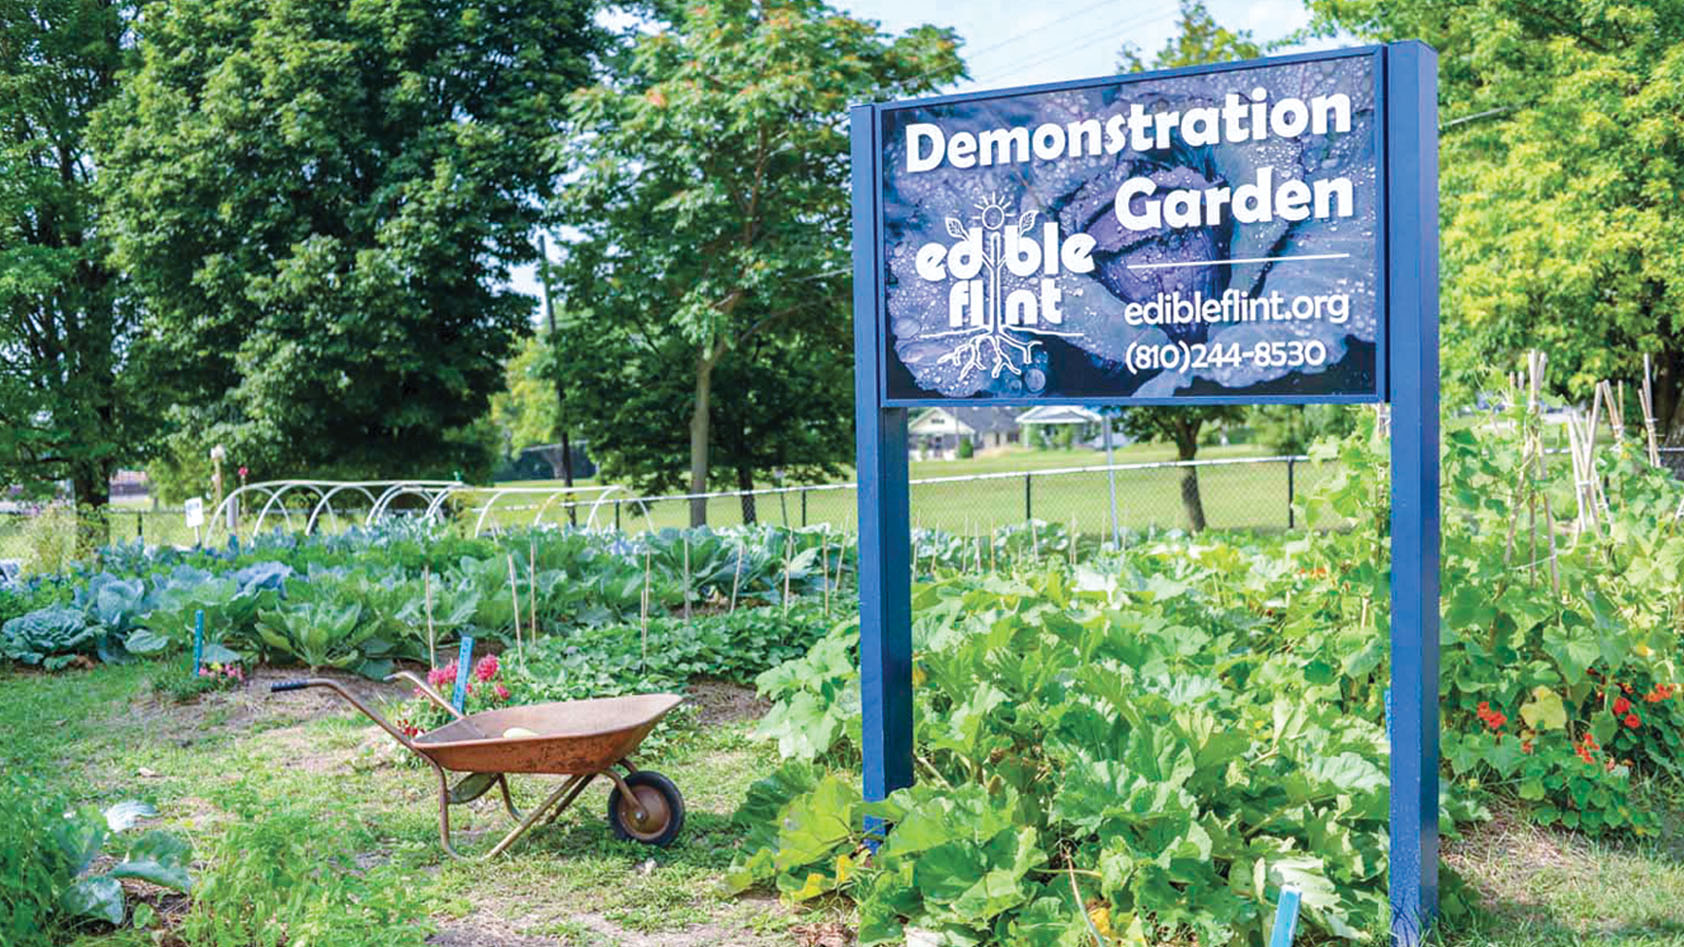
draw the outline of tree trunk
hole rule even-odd
[[[560,475],[565,485],[570,491],[574,484],[569,435],[564,421],[565,387],[557,362],[553,367],[557,406],[557,424],[561,447]],[[555,347],[559,344],[549,272],[548,241],[546,236],[540,236],[540,273],[548,331],[553,361]],[[578,526],[577,507],[569,493],[567,508],[571,525]]]
[[[77,524],[76,549],[79,555],[86,556],[108,543],[110,536],[107,514],[110,499],[109,472],[100,464],[79,465],[72,479]]]
[[[1196,533],[1206,529],[1207,524],[1199,486],[1197,468],[1192,466],[1183,467],[1180,486],[1181,498],[1188,516],[1191,530]],[[1175,439],[1179,460],[1186,462],[1196,459],[1199,432],[1202,425],[1202,420],[1177,421]]]
[[[745,525],[757,523],[756,496],[751,492],[754,488],[753,473],[752,469],[746,466],[738,466],[737,471],[737,483],[740,494],[740,504],[742,521]]]
[[[1663,446],[1674,447],[1684,446],[1684,377],[1680,377],[1680,363],[1684,358],[1674,353],[1663,352],[1654,362],[1653,393],[1657,435]]]
[[[695,397],[690,425],[690,494],[701,494],[707,491],[709,468],[710,414],[712,373],[718,358],[716,351],[704,353],[698,360],[696,379]],[[690,526],[694,528],[707,525],[707,499],[698,497],[690,500]]]

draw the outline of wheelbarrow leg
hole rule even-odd
[[[545,826],[552,824],[558,818],[561,813],[571,806],[578,796],[590,783],[594,778],[595,774],[587,774],[582,776],[575,776],[569,781],[578,780],[577,784],[561,803],[553,809],[544,821]]]
[[[429,763],[433,765],[439,779],[440,792],[439,803],[440,835],[442,846],[451,857],[459,859],[464,858],[452,847],[449,814],[449,803],[450,790],[448,776],[443,768],[427,757]]]
[[[505,808],[512,820],[518,822],[525,818],[512,801],[511,792],[505,774],[498,774],[497,781]]]
[[[575,798],[589,776],[576,775],[571,777],[539,805],[532,810],[523,821],[512,830],[486,855],[480,856],[480,860],[490,860],[503,852],[516,841],[537,822],[539,818],[567,793],[571,793]]]
[[[566,801],[556,810],[557,814],[573,801],[592,778],[589,774],[573,775],[529,813],[487,853],[476,857],[480,861],[490,860],[506,850],[523,835],[548,811],[566,795]],[[447,773],[435,763],[434,767],[439,776],[440,794],[439,806],[441,843],[446,852],[454,858],[466,860],[470,858],[456,851],[452,844],[449,814],[449,782]],[[507,803],[506,779],[499,778],[505,785],[505,798]],[[507,805],[513,811],[512,801]]]

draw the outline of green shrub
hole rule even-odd
[[[639,624],[609,625],[546,638],[529,648],[524,663],[510,664],[515,672],[509,683],[519,703],[583,698],[681,688],[698,676],[747,683],[761,672],[802,654],[834,624],[852,614],[852,602],[833,604],[834,618],[828,616],[821,602],[803,598],[789,605],[739,609],[734,613],[697,615],[687,622],[679,616],[651,619],[646,637]]]
[[[387,864],[363,869],[356,862],[355,833],[316,812],[285,806],[265,811],[262,803],[247,799],[239,819],[215,840],[195,889],[195,898],[177,933],[192,947],[420,947],[431,932],[427,904],[416,892],[425,890],[425,879]]]
[[[52,943],[52,935],[63,926],[91,920],[121,926],[129,917],[120,878],[135,878],[185,893],[189,888],[190,847],[181,839],[164,831],[131,832],[138,822],[156,815],[154,808],[141,802],[121,802],[102,812],[90,809],[66,813],[62,801],[29,776],[13,773],[0,781],[0,854],[0,943],[22,947]],[[122,856],[113,862],[100,862],[100,855]]]
[[[950,943],[1064,944],[1082,941],[1092,918],[1134,942],[1255,943],[1282,883],[1300,886],[1308,925],[1320,935],[1359,939],[1384,920],[1387,810],[1385,708],[1388,614],[1386,442],[1368,414],[1355,436],[1317,452],[1339,468],[1305,504],[1310,517],[1340,528],[1289,536],[1161,534],[1074,566],[1054,554],[1041,566],[981,577],[939,534],[914,537],[929,582],[913,589],[916,785],[872,806],[857,799],[861,716],[855,630],[838,627],[801,659],[766,672],[757,683],[775,706],[760,727],[790,762],[751,791],[737,819],[754,830],[728,876],[734,886],[766,885],[797,901],[840,891],[859,903],[861,943],[897,942],[914,926]],[[1658,826],[1632,799],[1632,776],[1679,775],[1684,766],[1684,647],[1677,603],[1684,600],[1684,542],[1674,520],[1684,487],[1626,445],[1603,450],[1595,465],[1609,502],[1599,524],[1577,532],[1535,510],[1574,510],[1572,465],[1539,466],[1536,419],[1517,417],[1511,426],[1448,433],[1443,458],[1442,821],[1469,822],[1496,798],[1542,822],[1595,833],[1651,834]],[[876,856],[862,858],[865,818],[890,824]]]
[[[42,947],[52,943],[51,934],[57,918],[59,893],[70,883],[72,872],[70,861],[53,837],[62,822],[63,805],[34,780],[18,772],[0,775],[0,878],[0,943],[20,947]]]

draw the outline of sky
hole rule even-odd
[[[954,27],[964,42],[960,51],[973,79],[941,91],[958,92],[1105,76],[1116,72],[1118,53],[1125,42],[1133,43],[1147,60],[1172,36],[1179,7],[1176,0],[832,0],[834,5],[857,18],[877,21],[883,30],[896,35],[923,23]],[[1215,20],[1227,28],[1250,30],[1260,43],[1281,39],[1308,24],[1308,14],[1301,0],[1205,0]],[[518,268],[511,275],[511,287],[533,296],[540,296],[534,266]],[[1324,40],[1299,49],[1346,44]]]

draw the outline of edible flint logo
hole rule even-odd
[[[1058,222],[1046,221],[1036,233],[1037,211],[1032,208],[1015,213],[1002,195],[990,192],[973,205],[975,212],[965,220],[948,215],[944,226],[953,243],[930,242],[919,248],[915,260],[917,276],[928,282],[950,282],[947,331],[926,334],[923,339],[954,339],[951,350],[937,359],[938,364],[957,366],[960,379],[981,371],[996,379],[1004,371],[1020,377],[1028,391],[1038,392],[1046,388],[1046,374],[1034,355],[1042,337],[1080,338],[1082,333],[1064,330],[1063,297],[1057,278],[1062,271],[1080,274],[1094,271],[1094,238],[1082,233],[1061,239]]]

